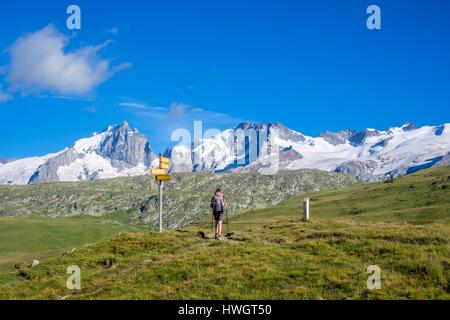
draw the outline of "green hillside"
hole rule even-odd
[[[98,241],[124,231],[141,231],[147,229],[142,226],[132,225],[124,213],[117,212],[103,218],[84,216],[54,219],[50,218],[36,216],[28,217],[0,217],[0,272],[5,271],[12,271],[15,263],[23,260],[28,261],[35,259],[42,259],[59,255],[64,251]]]
[[[15,272],[0,274],[0,298],[11,299],[257,299],[450,299],[450,200],[448,188],[450,181],[450,167],[441,167],[420,172],[392,182],[366,185],[335,191],[325,191],[308,194],[312,199],[311,208],[312,222],[300,221],[300,206],[304,195],[267,209],[256,210],[232,218],[230,224],[231,232],[225,241],[217,241],[202,237],[199,232],[209,233],[211,223],[208,219],[184,229],[167,232],[162,235],[154,233],[124,233],[77,251],[65,258],[60,256],[46,260],[34,268],[22,267],[31,278],[27,279]],[[72,291],[65,288],[67,266],[76,264],[82,269],[82,291]],[[378,290],[367,290],[367,268],[370,264],[380,266],[382,275],[382,288]]]
[[[0,271],[11,270],[17,261],[39,259],[59,255],[65,250],[86,245],[124,231],[154,230],[158,215],[157,187],[150,176],[143,176],[83,182],[53,183],[25,186],[0,186]],[[330,173],[318,170],[301,170],[290,172],[282,172],[273,176],[262,176],[258,174],[199,174],[195,173],[175,174],[173,180],[166,184],[165,197],[164,224],[166,228],[176,228],[193,222],[208,214],[211,194],[218,187],[222,187],[227,193],[228,199],[233,208],[232,214],[238,214],[250,209],[271,206],[306,191],[357,185],[356,180],[347,175]]]
[[[223,188],[233,209],[231,214],[238,214],[250,210],[272,206],[305,192],[353,186],[358,184],[356,180],[348,175],[331,173],[319,170],[299,170],[268,176],[250,173],[236,174],[212,174],[196,173],[174,174],[172,180],[165,185],[165,218],[164,223],[166,228],[178,228],[196,221],[208,213],[210,198],[216,188]],[[53,183],[22,186],[0,186],[0,216],[23,216],[36,215],[49,217],[106,216],[117,211],[125,211],[133,223],[149,225],[155,227],[158,220],[158,188],[151,176],[142,176],[81,182]]]
[[[249,212],[234,219],[230,219],[234,229],[242,229],[255,224],[262,225],[288,218],[297,219],[302,213],[302,205],[304,197],[311,197],[311,215],[313,219],[336,219],[341,220],[393,222],[404,222],[412,224],[420,224],[439,223],[446,224],[450,223],[450,165],[422,171],[391,181],[361,185],[349,188],[337,190],[328,190],[310,193],[306,193],[299,197],[288,200],[275,207]],[[203,220],[203,226],[207,226],[210,220]]]

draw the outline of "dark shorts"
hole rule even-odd
[[[213,212],[213,214],[215,221],[224,221],[224,212],[222,211],[220,212]]]

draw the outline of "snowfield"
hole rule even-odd
[[[358,132],[350,130],[337,132],[326,132],[317,137],[310,137],[290,129],[278,123],[244,123],[235,128],[226,130],[212,137],[194,142],[192,149],[190,145],[179,145],[167,150],[166,155],[172,158],[172,172],[262,172],[275,163],[278,170],[318,169],[349,174],[364,182],[391,179],[433,166],[450,163],[450,124],[417,128],[410,124],[382,131],[368,129]],[[126,122],[121,125],[111,126],[101,133],[94,133],[91,137],[77,140],[72,147],[56,153],[43,156],[17,160],[0,165],[0,184],[13,185],[59,181],[79,181],[145,175],[150,169],[158,166],[157,157],[152,153],[148,140],[135,129],[131,130]],[[274,158],[273,150],[279,150]]]
[[[316,138],[308,137],[305,142],[297,144],[293,144],[293,148],[304,156],[304,159],[298,160],[289,165],[290,170],[305,168],[314,168],[328,170],[333,170],[342,163],[346,161],[374,161],[378,163],[377,168],[372,172],[377,176],[383,176],[388,173],[400,168],[407,168],[418,165],[430,163],[439,157],[444,156],[450,152],[450,125],[447,124],[443,134],[439,136],[435,134],[438,127],[434,127],[428,126],[410,131],[404,131],[399,128],[395,128],[388,131],[380,132],[379,136],[367,138],[362,146],[352,146],[350,143],[334,146],[328,143],[322,138]],[[386,140],[386,146],[380,143]]]
[[[35,157],[22,159],[7,163],[0,166],[0,184],[22,185],[27,184],[30,178],[39,166],[45,163],[48,159],[58,155],[58,153],[39,157]]]
[[[270,153],[271,145],[275,145],[280,149],[279,156],[279,170],[317,169],[347,173],[365,182],[395,178],[422,169],[436,165],[447,163],[450,153],[450,124],[417,128],[410,124],[382,131],[370,128],[360,132],[339,132],[317,137],[307,136],[278,124],[263,124],[250,124],[250,129],[255,130],[256,134],[247,134],[251,136],[261,135],[259,139],[253,138],[253,145],[258,145],[259,153],[254,158],[248,148],[244,152],[243,143],[235,144],[235,140],[244,141],[241,136],[242,125],[234,130],[234,134],[228,130],[210,139],[205,139],[191,152],[187,146],[177,146],[170,150],[171,155],[176,155],[175,159],[182,159],[180,163],[175,162],[173,171],[222,171],[243,172],[261,172],[266,168],[274,164]],[[253,160],[240,165],[236,165],[236,158],[241,160],[246,157]]]

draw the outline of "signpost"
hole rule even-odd
[[[171,159],[160,156],[160,169],[164,169],[168,170],[170,166],[170,160]]]
[[[163,209],[163,193],[164,183],[162,180],[159,184],[159,204],[160,202],[159,211],[159,232],[162,233],[163,231],[162,221]]]
[[[168,173],[168,171],[170,167],[170,159],[162,156],[160,154],[159,169],[153,169],[151,170],[151,174],[155,176],[155,180],[160,183],[159,184],[159,230],[161,234],[163,231],[162,217],[163,215],[163,197],[164,181],[170,181],[170,176]]]
[[[152,175],[157,176],[163,175],[167,175],[167,170],[163,169],[152,169],[151,172]]]

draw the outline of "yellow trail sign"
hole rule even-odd
[[[171,178],[170,175],[158,175],[157,177],[156,175],[156,180],[159,181],[170,181]]]
[[[169,169],[169,167],[170,167],[168,163],[160,163],[160,169],[165,170]]]
[[[165,157],[162,157],[161,155],[160,160],[160,164],[163,163],[169,164],[170,163],[170,159]]]
[[[152,175],[167,175],[167,170],[163,169],[152,169],[151,172]]]

